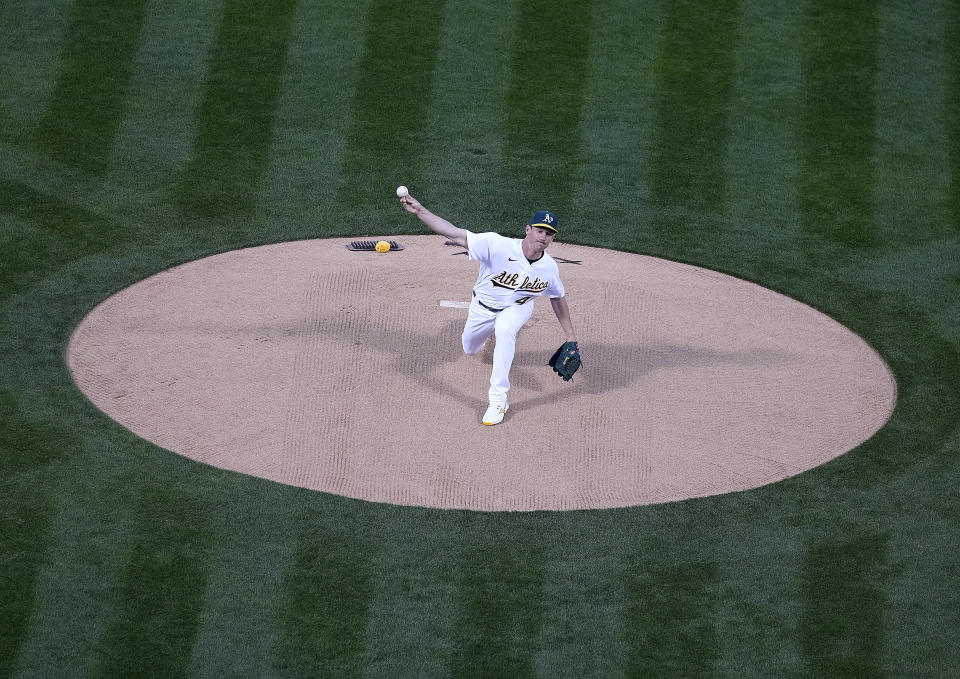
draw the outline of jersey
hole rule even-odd
[[[508,238],[495,233],[474,233],[467,231],[467,246],[469,259],[481,262],[481,268],[474,289],[474,294],[484,305],[498,309],[514,304],[522,304],[544,294],[551,299],[563,297],[565,292],[555,260],[544,251],[542,258],[530,263],[522,252],[522,239]]]

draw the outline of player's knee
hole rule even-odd
[[[473,355],[479,352],[483,346],[484,341],[477,342],[471,338],[463,337],[462,340],[462,344],[463,350],[466,355]]]

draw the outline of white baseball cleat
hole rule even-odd
[[[490,403],[481,421],[483,425],[495,425],[502,422],[505,414],[509,408],[508,404],[504,401],[503,403]]]

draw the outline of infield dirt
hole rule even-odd
[[[813,308],[754,284],[697,267],[639,255],[554,243],[549,252],[558,259],[585,364],[570,384],[560,380],[545,363],[564,337],[547,301],[541,299],[519,338],[506,419],[496,427],[481,426],[491,364],[490,345],[478,356],[463,356],[459,338],[478,265],[438,236],[406,236],[398,253],[348,252],[346,239],[298,241],[229,252],[175,267],[137,283],[104,301],[81,322],[71,338],[66,359],[79,387],[107,415],[158,446],[207,464],[283,483],[372,501],[431,507],[521,511],[605,508],[657,503],[750,489],[787,478],[848,452],[873,435],[890,418],[897,388],[887,365],[861,338]]]

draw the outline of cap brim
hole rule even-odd
[[[532,223],[528,226],[543,228],[551,231],[557,234],[557,229],[550,224],[542,223]]]

